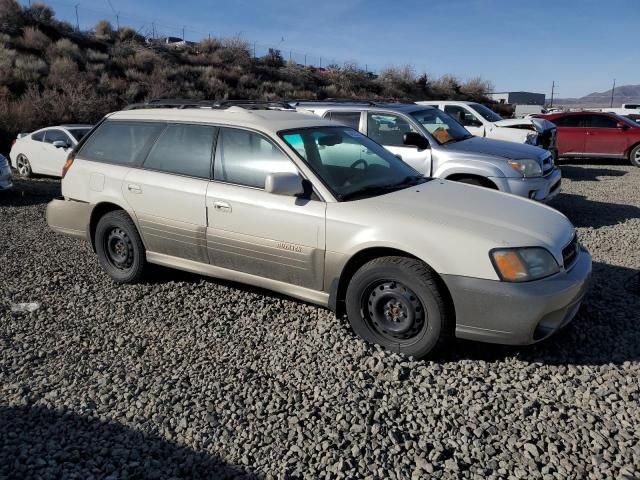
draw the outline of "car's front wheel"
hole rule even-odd
[[[95,232],[95,245],[97,254],[102,267],[113,280],[118,283],[136,283],[143,278],[146,265],[145,250],[142,241],[134,223],[125,211],[117,210],[105,214],[98,222]]]
[[[637,167],[640,167],[640,144],[638,144],[630,151],[629,158],[631,164]]]
[[[347,288],[346,297],[346,308],[349,321],[354,331],[366,341],[378,344],[392,351],[420,358],[430,353],[444,341],[448,335],[452,320],[446,306],[442,290],[433,271],[424,263],[416,259],[403,257],[390,256],[377,258],[363,265],[353,276]]]
[[[16,169],[21,177],[28,178],[32,176],[32,169],[30,163],[28,159],[25,155],[19,154],[16,159]]]

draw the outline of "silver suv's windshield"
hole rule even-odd
[[[468,105],[477,112],[485,119],[490,122],[496,122],[504,119],[500,115],[496,113],[487,107],[481,104],[475,103]]]
[[[426,129],[437,142],[442,145],[459,141],[473,136],[459,123],[448,114],[437,109],[427,109],[420,111],[412,112],[411,116]]]
[[[282,139],[302,158],[339,200],[344,201],[379,195],[406,188],[428,180],[411,167],[382,147],[356,130],[346,127],[317,127],[313,128],[290,130],[279,133]]]

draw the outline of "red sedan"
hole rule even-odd
[[[640,167],[640,124],[626,118],[611,113],[597,112],[568,112],[543,115],[536,115],[554,123],[557,127],[557,145],[559,157],[583,157],[622,158],[627,159],[634,165]]]

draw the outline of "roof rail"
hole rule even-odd
[[[348,104],[357,105],[380,106],[387,104],[408,103],[414,103],[412,102],[407,102],[395,99],[383,99],[367,100],[359,99],[337,98],[328,98],[323,100],[296,99],[287,101],[294,106],[301,106],[307,104]]]
[[[194,108],[225,109],[231,107],[240,107],[249,110],[294,110],[291,105],[283,101],[242,100],[204,100],[182,99],[152,99],[141,103],[135,103],[127,106],[122,110],[128,110],[152,108],[175,108],[179,109]]]

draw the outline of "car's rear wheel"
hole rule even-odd
[[[449,333],[450,321],[443,294],[433,271],[424,263],[416,259],[391,256],[377,258],[363,265],[353,276],[347,288],[346,297],[346,308],[349,321],[354,331],[366,341],[378,344],[392,351],[416,357],[423,357],[430,353],[445,340]]]
[[[631,164],[637,167],[640,167],[640,144],[638,144],[630,151],[629,158]]]
[[[98,222],[95,233],[95,244],[98,257],[103,268],[116,283],[136,283],[142,279],[146,268],[145,249],[135,225],[127,213],[121,210],[117,210],[105,214]]]
[[[19,154],[16,159],[16,168],[18,173],[21,177],[28,178],[32,176],[33,172],[29,161],[27,157],[23,154]]]

